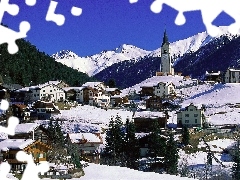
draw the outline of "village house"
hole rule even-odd
[[[26,139],[37,140],[44,143],[48,145],[51,143],[49,137],[48,139],[47,131],[43,126],[37,123],[26,123],[22,124],[18,124],[15,129],[15,135],[12,136],[8,135],[8,138],[11,139]]]
[[[79,147],[79,151],[83,157],[88,159],[92,162],[97,163],[99,163],[100,156],[99,153],[99,146],[104,143],[99,133],[93,134],[95,133],[71,133],[67,135],[68,139],[71,143],[77,144]]]
[[[157,121],[159,125],[159,128],[166,128],[167,124],[168,115],[162,112],[143,111],[142,111],[140,112],[135,112],[134,116],[133,117],[134,123],[136,130],[136,132],[151,132],[152,129],[155,122]]]
[[[12,104],[12,111],[14,116],[19,118],[20,123],[28,121],[30,121],[30,115],[27,111],[27,107],[28,108],[26,105],[22,104]]]
[[[175,93],[175,85],[171,82],[160,82],[155,86],[153,86],[154,91],[154,95],[161,97],[166,97],[172,95],[176,94]]]
[[[23,101],[32,102],[38,101],[39,100],[43,100],[52,102],[59,101],[64,101],[65,99],[65,91],[61,88],[54,84],[50,84],[46,83],[41,85],[36,86],[32,86],[23,88],[16,91],[17,95],[17,97],[21,97]]]
[[[146,104],[146,109],[152,111],[160,111],[162,108],[162,99],[158,96],[152,96],[148,97],[146,100],[145,98]]]
[[[114,107],[119,106],[123,104],[128,102],[128,97],[127,96],[119,95],[113,95],[115,96],[111,96],[110,99],[110,104]]]
[[[141,97],[148,96],[153,96],[154,94],[154,90],[153,85],[143,85],[145,86],[141,86],[141,91],[139,92]]]
[[[220,71],[216,72],[211,71],[211,72],[206,71],[205,76],[205,80],[208,81],[220,82],[221,80],[221,72]]]
[[[53,115],[60,114],[60,111],[55,107],[53,103],[50,102],[38,101],[34,103],[32,107],[35,109],[38,115],[38,119],[48,119]]]
[[[192,103],[184,108],[183,108],[178,112],[177,113],[177,123],[178,127],[184,127],[182,126],[191,127],[203,127],[206,122],[206,119],[204,115],[204,108],[201,106],[196,106]]]
[[[7,161],[10,165],[11,166],[11,170],[18,171],[18,170],[22,171],[26,168],[27,162],[23,162],[19,161],[16,159],[16,155],[19,151],[23,151],[27,153],[32,155],[35,163],[39,163],[43,161],[47,161],[47,153],[51,148],[51,147],[42,142],[37,140],[27,139],[6,139],[0,142],[0,162]]]
[[[105,93],[111,95],[109,96],[120,95],[121,91],[117,88],[106,88],[105,91]]]
[[[226,72],[225,73],[224,78],[224,82],[227,83],[240,83],[240,69],[236,69],[228,68]]]

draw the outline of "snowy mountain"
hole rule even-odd
[[[123,44],[114,50],[107,51],[105,50],[98,54],[85,57],[81,57],[70,51],[61,51],[52,56],[58,62],[60,62],[79,71],[86,73],[90,76],[93,76],[100,81],[107,82],[110,78],[114,78],[118,87],[123,88],[131,86],[155,75],[155,72],[158,71],[160,63],[161,47],[153,51],[147,51],[132,45]],[[220,32],[219,36],[213,38],[206,33],[208,32],[202,32],[186,39],[170,43],[170,49],[176,72],[181,72],[185,75],[190,75],[193,77],[202,77],[206,71],[215,70],[224,71],[229,66],[237,66],[240,55],[238,52],[238,40],[239,34],[235,35],[230,34],[227,30],[227,27],[220,27]],[[220,61],[220,63],[215,64],[216,61]]]
[[[74,53],[70,51],[66,51],[64,50],[51,56],[56,59],[57,62],[60,62],[79,71],[86,73],[90,76],[92,76],[98,73],[107,67],[108,67],[116,63],[117,63],[128,60],[132,60],[137,61],[143,57],[149,54],[151,52],[139,48],[132,45],[123,44],[114,50],[108,51],[102,51],[101,53],[91,56],[84,57],[80,57]]]
[[[194,78],[204,78],[205,72],[208,71],[224,71],[230,66],[239,67],[240,51],[240,39],[239,35],[233,35],[228,33],[226,27],[221,27],[221,33],[218,37],[214,38],[208,36],[206,32],[200,33],[192,37],[179,41],[170,44],[172,57],[173,57],[174,63],[175,72],[181,72],[185,75],[190,75]],[[161,61],[160,54],[160,49],[155,50],[141,60],[137,62],[127,61],[112,65],[94,76],[96,78],[101,81],[107,82],[111,78],[115,79],[117,86],[121,88],[125,88],[130,87],[142,81],[155,75],[156,71],[159,71],[159,66]]]

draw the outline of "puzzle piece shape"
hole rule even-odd
[[[138,0],[129,0],[129,1],[131,4],[134,3],[138,2]]]
[[[16,32],[8,28],[1,25],[0,26],[0,44],[7,43],[8,43],[8,50],[10,54],[13,54],[18,52],[18,46],[17,46],[15,41],[18,39],[24,38],[27,37],[27,33],[30,29],[30,24],[28,22],[24,21],[20,23],[19,30],[21,31],[17,32]]]
[[[25,169],[21,180],[30,180],[28,179],[35,180],[39,180],[41,179],[38,176],[39,171],[41,173],[47,172],[49,170],[49,166],[47,162],[43,162],[39,165],[36,165],[34,162],[32,155],[30,155],[23,151],[19,151],[16,155],[17,160],[20,161],[27,161],[26,169]]]
[[[186,21],[186,19],[183,13],[188,11],[192,11],[201,10],[203,22],[205,25],[207,31],[212,37],[216,37],[219,33],[219,29],[218,27],[213,25],[212,23],[218,16],[222,11],[224,11],[233,18],[235,19],[235,23],[231,24],[228,29],[229,33],[235,34],[239,32],[240,24],[240,12],[235,0],[200,0],[202,1],[196,0],[185,0],[181,1],[177,0],[155,0],[151,5],[150,9],[155,13],[160,13],[162,9],[163,4],[165,4],[177,10],[178,14],[174,22],[178,25],[183,25]],[[137,0],[130,0],[130,4],[131,3],[137,2]]]
[[[71,10],[71,14],[75,16],[80,16],[82,13],[82,9],[77,7],[75,7],[73,6]]]
[[[19,7],[15,4],[9,4],[9,0],[1,0],[0,3],[0,22],[2,22],[2,19],[5,12],[8,12],[10,15],[15,16],[19,13]]]
[[[15,133],[15,129],[16,127],[19,123],[19,119],[16,117],[13,116],[9,118],[8,123],[8,127],[4,127],[0,126],[0,132],[2,132],[10,135],[14,135]],[[9,104],[8,101],[4,100],[1,101],[0,109],[5,111],[9,108]]]
[[[54,1],[51,1],[49,7],[46,17],[46,21],[51,21],[55,22],[58,26],[62,26],[64,24],[65,20],[65,16],[61,14],[56,14],[55,12],[58,2]],[[74,16],[80,16],[82,13],[82,9],[77,7],[74,7],[74,5],[71,9],[71,14]]]
[[[9,104],[8,101],[3,99],[2,101],[1,99],[0,109],[4,111],[5,111],[9,108]]]
[[[10,180],[10,178],[7,178],[7,174],[10,172],[10,168],[11,168],[8,162],[4,162],[0,164],[0,179],[3,180]]]
[[[34,6],[36,4],[36,0],[25,0],[25,3],[29,6]]]

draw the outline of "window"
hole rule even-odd
[[[189,114],[185,114],[185,117],[189,117]]]
[[[45,90],[42,91],[45,92]]]
[[[190,111],[193,111],[193,109],[190,109]]]
[[[194,114],[194,117],[198,117],[198,114]]]
[[[189,120],[185,120],[185,123],[189,123]]]
[[[195,123],[197,123],[197,119],[195,119]]]
[[[52,92],[52,90],[49,91]]]

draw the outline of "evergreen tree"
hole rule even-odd
[[[170,133],[169,140],[167,141],[166,152],[168,153],[165,153],[164,161],[166,172],[169,174],[176,175],[178,172],[178,159],[179,157],[177,148],[177,144],[172,133]]]
[[[190,140],[190,138],[189,129],[187,127],[183,127],[182,136],[182,142],[184,145],[188,145]]]
[[[149,151],[151,154],[151,156],[155,158],[160,157],[164,157],[166,150],[166,140],[165,138],[161,136],[161,132],[159,124],[157,120],[154,121],[156,122],[154,122],[152,127],[152,131],[149,136]]]
[[[239,140],[238,140],[235,150],[234,155],[233,153],[233,158],[232,158],[234,163],[232,167],[232,178],[236,180],[239,180],[240,178],[240,159],[239,144]]]
[[[109,161],[111,161],[107,164],[112,165],[120,164],[123,158],[124,140],[124,133],[122,129],[123,124],[120,116],[118,114],[115,119],[115,121],[112,116],[111,119],[109,123],[109,125],[106,136],[106,140],[105,153],[106,153],[110,156],[108,160]]]
[[[139,153],[138,142],[135,136],[135,127],[134,122],[131,121],[130,122],[128,118],[126,121],[126,128],[125,145],[125,149],[124,149],[126,160],[126,166],[130,168],[136,168],[136,161],[139,156]]]

